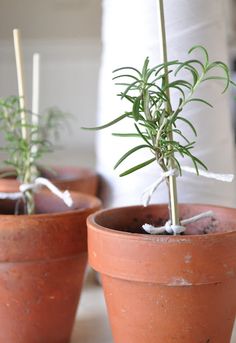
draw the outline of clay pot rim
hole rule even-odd
[[[125,206],[103,209],[100,210],[90,215],[87,219],[87,225],[89,224],[93,231],[101,231],[107,235],[117,235],[121,239],[137,240],[148,241],[153,242],[154,238],[157,243],[167,243],[186,242],[184,243],[200,240],[206,240],[210,238],[215,239],[221,239],[222,236],[226,237],[235,235],[236,231],[229,231],[209,233],[205,234],[183,235],[156,235],[141,233],[143,234],[129,232],[125,232],[117,229],[112,229],[101,225],[96,223],[96,217],[102,214],[107,212],[111,212],[114,210],[119,210],[133,208],[143,208],[143,205],[133,205],[129,206]],[[204,207],[208,207],[212,209],[217,208],[232,210],[236,210],[236,208],[230,207],[207,204],[193,203],[179,203],[180,209],[182,205],[183,206],[188,206],[192,207],[197,206]],[[160,203],[148,205],[148,207],[163,206],[168,206],[168,203]]]
[[[78,178],[78,177],[81,179],[93,176],[97,176],[97,174],[96,170],[93,169],[88,167],[72,166],[51,166],[52,170],[54,170],[60,172],[64,171],[65,172],[69,171],[70,172],[73,174],[70,179],[72,180]],[[47,169],[43,166],[39,166],[39,169],[42,170]],[[57,178],[56,174],[55,177],[53,175],[51,179],[53,180]],[[63,179],[62,180],[63,182]]]
[[[81,198],[81,204],[85,201],[87,206],[84,206],[80,208],[74,209],[70,209],[69,207],[64,211],[57,211],[53,212],[30,214],[32,215],[24,214],[17,215],[13,214],[0,214],[0,220],[4,218],[4,220],[16,218],[18,220],[26,220],[46,218],[51,217],[55,218],[68,216],[69,215],[75,215],[79,213],[82,213],[86,211],[91,211],[89,210],[98,208],[97,209],[101,208],[102,203],[100,199],[95,196],[87,194],[82,193],[80,192],[70,191],[72,198],[76,197],[80,200]],[[52,197],[52,201],[55,196],[51,193],[45,192],[47,191],[42,191],[43,195],[45,196]],[[58,202],[58,198],[54,198],[57,199]],[[1,208],[1,204],[0,202],[0,206]]]
[[[58,181],[62,182],[70,180],[71,181],[77,180],[78,178],[81,180],[86,179],[89,177],[94,177],[98,176],[98,175],[95,169],[89,167],[71,166],[53,166],[55,165],[49,167],[53,170],[54,170],[60,174],[62,172],[67,172],[71,173],[70,177],[66,178],[59,178]],[[4,177],[0,179],[7,182],[15,183],[16,181],[18,184],[19,180],[17,178],[13,178]],[[47,173],[47,168],[43,165],[39,165],[38,167],[41,171],[45,170]],[[5,167],[7,168],[0,168],[1,173],[2,172],[10,170],[10,168]],[[57,180],[57,176],[52,174],[52,177],[49,178],[52,180]],[[48,172],[50,173],[50,169]]]
[[[140,219],[145,220],[147,214],[152,214],[152,220],[157,220],[162,217],[166,219],[168,204],[159,204],[146,207],[140,206],[129,206],[99,211],[87,218],[88,232],[89,263],[96,270],[111,277],[128,280],[176,286],[176,280],[185,281],[180,286],[196,285],[220,282],[236,276],[235,260],[236,230],[236,209],[219,206],[200,204],[181,204],[180,209],[185,216],[197,214],[207,209],[215,212],[217,221],[223,230],[227,224],[228,231],[223,231],[218,233],[190,235],[152,235],[126,232],[129,227],[135,226],[134,218],[138,219],[137,223],[141,223]],[[190,262],[186,261],[186,256],[191,256]],[[157,210],[157,218],[154,217]]]

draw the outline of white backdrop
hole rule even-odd
[[[102,31],[103,47],[102,65],[100,73],[100,80],[98,116],[98,124],[104,123],[123,113],[124,105],[116,95],[118,91],[112,80],[112,70],[121,66],[130,65],[140,68],[146,56],[150,56],[151,64],[156,64],[160,62],[157,12],[155,0],[103,0],[103,27]],[[167,37],[169,52],[169,59],[188,59],[187,52],[193,45],[200,44],[207,48],[211,59],[227,61],[225,14],[224,0],[200,0],[196,1],[182,0],[165,0],[165,7],[167,30]],[[213,110],[200,105],[189,106],[185,114],[194,124],[198,132],[197,145],[194,153],[206,163],[210,171],[223,173],[234,172],[234,150],[229,109],[229,100],[227,95],[220,96],[222,85],[214,82],[202,86],[199,95],[212,102],[214,106]],[[154,165],[123,178],[119,178],[118,173],[127,167],[147,159],[142,151],[129,160],[117,171],[113,172],[113,166],[120,156],[135,144],[131,138],[119,138],[111,136],[110,132],[119,132],[121,128],[129,131],[127,122],[97,134],[97,167],[109,186],[103,189],[107,206],[134,204],[140,203],[140,197],[143,189],[157,179],[159,172]],[[227,184],[195,176],[186,175],[178,179],[179,201],[184,202],[199,202],[235,206],[235,184]],[[166,202],[168,197],[164,184],[154,196],[153,202]],[[186,160],[183,164],[188,164]]]

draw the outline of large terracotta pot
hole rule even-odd
[[[56,186],[62,190],[66,189],[72,191],[76,191],[87,194],[93,195],[97,195],[98,179],[98,175],[93,171],[88,168],[74,167],[53,167],[51,172],[45,169],[41,168],[41,176],[45,177],[51,180]],[[0,178],[0,192],[13,192],[18,191],[19,187],[19,182],[13,177],[9,177],[5,178]],[[0,172],[5,172],[5,169]]]
[[[160,225],[168,219],[168,210],[166,204],[146,207],[136,206],[104,210],[92,215],[88,219],[88,234],[89,262],[94,269],[101,273],[105,296],[115,343],[229,343],[236,312],[236,209],[199,205],[184,205],[180,207],[181,217],[188,218],[199,213],[210,209],[214,211],[215,215],[214,219],[205,219],[189,226],[186,235],[175,236],[165,235],[156,236],[145,234],[140,228],[145,223]]]
[[[13,207],[12,202],[0,201],[0,331],[0,343],[66,343],[70,342],[70,337],[81,290],[84,272],[87,260],[87,248],[86,217],[100,207],[100,201],[94,197],[73,192],[74,208],[69,210],[61,201],[48,193],[37,195],[36,201],[37,215],[16,215],[9,214]]]

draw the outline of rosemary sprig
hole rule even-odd
[[[39,127],[41,139],[44,140],[52,142],[56,142],[60,139],[61,133],[65,128],[69,131],[71,128],[71,121],[73,117],[72,113],[65,112],[56,107],[49,107],[44,113],[39,115]]]
[[[41,158],[44,153],[49,152],[51,147],[49,142],[42,138],[40,125],[34,125],[30,122],[26,122],[22,124],[20,104],[19,97],[12,96],[5,99],[0,99],[0,130],[3,132],[6,144],[0,149],[7,153],[7,159],[3,162],[14,170],[20,183],[32,183],[37,176],[37,174],[30,172],[33,170],[37,170],[37,161]],[[25,211],[28,215],[34,213],[34,197],[30,195],[31,196],[25,196]],[[22,125],[27,131],[27,135],[26,137],[22,135]],[[27,115],[28,121],[30,121],[30,113],[24,109],[24,111]],[[36,152],[31,147],[37,145],[38,148]],[[37,136],[37,139],[33,138]]]
[[[116,80],[116,84],[124,88],[118,95],[123,100],[127,102],[128,106],[128,110],[111,121],[101,126],[93,128],[83,128],[85,129],[100,130],[114,125],[118,122],[125,120],[132,120],[134,124],[134,132],[124,132],[114,133],[114,135],[122,137],[139,137],[142,142],[122,155],[116,164],[115,168],[119,167],[128,157],[134,154],[141,149],[151,152],[149,159],[145,154],[145,160],[137,165],[131,167],[127,170],[122,171],[120,176],[124,176],[144,167],[152,163],[157,162],[165,173],[171,165],[178,170],[180,175],[182,175],[181,164],[179,160],[180,156],[190,159],[198,175],[199,167],[207,169],[207,167],[193,152],[195,145],[195,141],[190,140],[178,125],[181,121],[185,122],[191,129],[194,135],[198,135],[192,122],[186,118],[184,111],[189,103],[195,102],[205,106],[214,107],[206,99],[200,98],[195,96],[197,90],[204,83],[213,80],[224,81],[223,93],[227,90],[230,84],[234,84],[230,78],[230,73],[227,65],[220,61],[210,61],[207,50],[201,46],[194,46],[189,50],[189,54],[197,50],[202,53],[202,59],[189,59],[183,62],[176,60],[159,64],[153,67],[149,67],[149,57],[145,59],[143,66],[140,70],[128,66],[119,68],[115,70],[113,79]],[[173,90],[178,98],[177,105],[174,105],[169,95]],[[165,71],[168,64],[168,77],[167,79]],[[170,131],[174,134],[170,141]]]

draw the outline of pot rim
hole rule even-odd
[[[71,176],[71,180],[78,179],[76,178],[83,179],[85,178],[97,176],[97,172],[93,169],[88,167],[78,166],[53,166],[55,165],[49,167],[53,168],[52,169],[59,173],[62,172],[70,172],[74,175]],[[39,165],[39,170],[47,170],[43,165]],[[51,180],[52,179],[53,180],[57,178],[57,176],[52,176]],[[60,180],[63,181],[63,180],[64,179]]]
[[[73,197],[78,197],[78,199],[81,200],[81,204],[84,200],[88,206],[86,206],[75,209],[70,209],[69,207],[64,211],[57,211],[53,212],[30,214],[32,215],[24,214],[17,215],[13,214],[0,214],[0,220],[5,219],[3,220],[7,220],[8,217],[11,221],[14,217],[18,220],[24,220],[37,219],[37,218],[41,219],[49,217],[62,217],[70,215],[74,215],[80,213],[96,208],[101,208],[102,203],[100,199],[92,195],[85,194],[80,192],[70,191],[73,200]],[[44,197],[50,197],[52,202],[55,198],[55,200],[58,201],[58,198],[54,195],[48,192],[44,191],[40,192],[43,193]],[[1,201],[5,201],[1,199],[0,204],[0,208],[1,206]],[[36,193],[39,195],[40,197],[40,193]]]
[[[99,211],[94,214],[89,216],[87,220],[88,230],[89,264],[96,270],[107,276],[115,278],[140,282],[156,283],[171,286],[186,286],[212,283],[216,284],[225,280],[236,277],[236,268],[235,264],[236,258],[236,231],[224,231],[218,233],[183,235],[158,235],[142,234],[120,231],[119,230],[126,227],[126,219],[132,226],[132,220],[133,216],[129,218],[129,208],[132,208],[132,212],[137,218],[139,213],[143,219],[147,213],[153,213],[154,208],[159,206],[161,214],[165,210],[168,204],[160,204],[158,205],[151,205],[145,209],[148,212],[141,213],[141,205],[135,206],[129,206]],[[232,228],[236,229],[236,209],[214,205],[192,204],[181,204],[187,212],[189,208],[195,206],[195,210],[200,212],[207,208],[214,210],[221,224],[227,223],[227,226],[232,224]],[[104,218],[104,225],[111,226],[112,229],[107,228],[100,225],[98,215],[110,212],[107,222]],[[112,223],[112,215],[115,216],[115,210],[118,210],[116,221]],[[190,214],[195,214],[191,209]]]
[[[92,168],[80,166],[53,166],[55,165],[49,167],[53,170],[54,170],[59,173],[64,172],[69,172],[72,174],[69,180],[72,181],[79,179],[81,180],[92,177],[97,177],[98,175],[96,171]],[[18,179],[13,177],[13,178],[4,177],[0,179],[4,182],[19,183]],[[47,168],[43,165],[38,165],[39,170],[43,171],[45,170],[47,171]],[[0,168],[0,172],[1,170],[2,172],[11,170],[11,168],[10,168],[4,167],[6,168]],[[52,180],[57,180],[57,175],[54,176],[52,173],[52,177],[49,178]],[[63,179],[58,179],[58,181],[66,181]],[[51,170],[48,170],[49,174]]]
[[[109,228],[101,225],[96,222],[96,217],[104,213],[118,210],[133,208],[146,208],[142,205],[132,205],[128,206],[124,206],[116,207],[112,208],[102,209],[90,215],[87,219],[87,224],[88,224],[93,226],[93,230],[102,231],[107,234],[116,235],[124,239],[128,238],[132,240],[142,240],[147,241],[148,237],[152,242],[155,237],[157,241],[169,243],[178,241],[187,243],[193,240],[200,240],[207,239],[211,237],[219,238],[221,236],[226,236],[235,235],[236,231],[214,232],[213,233],[188,235],[154,235],[146,233],[141,233],[143,234],[138,233],[126,232],[119,230]],[[192,207],[197,206],[204,207],[208,207],[213,210],[219,208],[217,209],[235,210],[236,213],[236,208],[230,207],[207,204],[193,203],[179,203],[180,208],[183,206],[188,206]],[[146,207],[166,206],[169,204],[165,203],[159,203],[157,204],[151,204]]]

